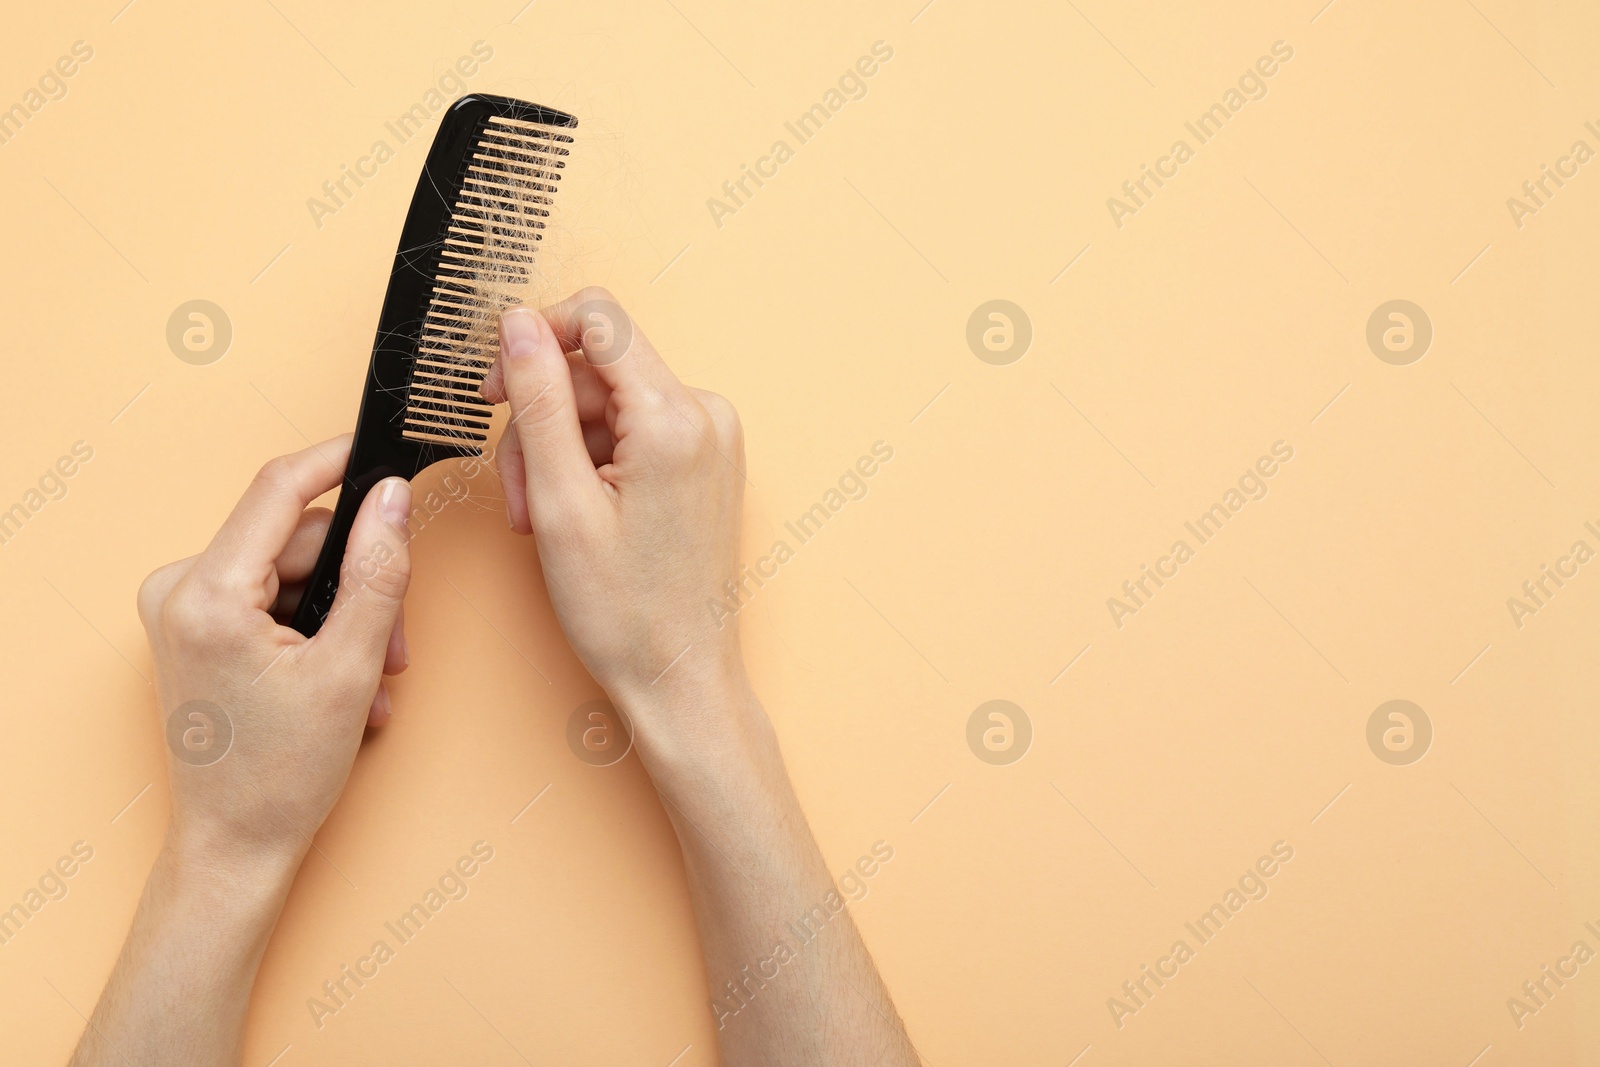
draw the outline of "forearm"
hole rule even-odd
[[[71,1063],[72,1067],[158,1063],[238,1063],[250,992],[264,951],[298,864],[294,855],[266,858],[221,855],[179,845],[169,836],[152,869],[125,945]]]
[[[766,714],[746,684],[734,683],[665,698],[634,710],[641,756],[651,773],[680,840],[701,937],[718,1037],[726,1064],[914,1064],[918,1062],[794,795]],[[712,723],[693,733],[683,728],[686,721]],[[673,730],[650,729],[660,721],[672,721]]]

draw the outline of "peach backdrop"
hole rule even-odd
[[[776,7],[701,0],[350,5],[105,3],[12,6],[0,45],[0,107],[21,104],[0,148],[8,446],[0,468],[0,509],[22,508],[1,547],[0,909],[20,902],[30,917],[0,948],[0,1024],[8,1062],[62,1062],[113,961],[166,818],[162,744],[133,594],[144,573],[202,547],[261,461],[351,428],[386,273],[427,138],[399,145],[385,124],[440,90],[505,92],[576,112],[582,137],[551,262],[562,285],[606,284],[620,295],[682,377],[736,401],[749,433],[747,558],[753,565],[876,444],[893,453],[741,610],[748,655],[829,865],[841,872],[880,841],[894,851],[852,909],[926,1061],[935,1064],[1571,1064],[1600,1056],[1600,898],[1594,705],[1600,536],[1594,243],[1600,218],[1600,15],[1581,3],[1464,0],[1006,5],[942,0]],[[594,768],[568,750],[567,718],[599,692],[560,639],[528,543],[507,533],[491,473],[418,532],[408,613],[413,664],[296,885],[256,986],[245,1063],[712,1064],[715,1044],[676,843],[636,759]],[[478,841],[494,858],[336,1014],[316,1019],[309,1002]],[[232,328],[228,348],[178,358],[168,318],[192,300],[211,301]],[[349,165],[372,175],[332,212],[307,206]],[[77,846],[65,897],[28,894]],[[787,126],[818,103],[829,117],[804,141]]]

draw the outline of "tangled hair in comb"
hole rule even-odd
[[[498,318],[504,308],[542,295],[547,288],[539,266],[539,248],[551,215],[551,206],[574,139],[568,129],[493,114],[483,123],[463,163],[456,194],[440,235],[431,296],[417,346],[416,362],[407,397],[404,437],[421,442],[459,444],[485,442],[488,423],[477,389],[499,349]]]

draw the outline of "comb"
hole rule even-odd
[[[309,638],[320,629],[334,602],[350,531],[362,500],[376,483],[392,475],[411,479],[434,462],[482,456],[493,409],[479,396],[479,386],[498,352],[498,313],[518,300],[514,291],[534,279],[537,250],[578,121],[571,115],[514,99],[473,94],[463,97],[448,109],[431,147],[408,211],[382,308],[348,464],[327,536],[292,622],[293,628]]]

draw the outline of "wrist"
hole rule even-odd
[[[729,669],[684,673],[671,685],[607,694],[632,727],[634,746],[658,789],[671,793],[690,788],[708,778],[720,778],[741,767],[767,767],[781,763],[772,726],[741,666]]]
[[[170,1003],[209,1003],[226,1012],[236,1009],[240,1020],[262,958],[293,879],[294,870],[284,862],[270,862],[200,847],[171,826],[151,869],[119,971],[131,966],[144,977],[130,994],[150,1011],[170,1014]]]
[[[220,835],[184,827],[176,821],[170,824],[156,866],[175,894],[214,910],[219,921],[248,921],[269,910],[274,921],[307,849],[302,845],[231,840]]]
[[[776,892],[791,879],[811,877],[797,866],[805,857],[820,861],[785,766],[775,730],[742,671],[735,678],[725,675],[699,680],[695,685],[618,704],[634,724],[634,746],[659,795],[688,862],[693,869],[730,864],[748,880]]]

